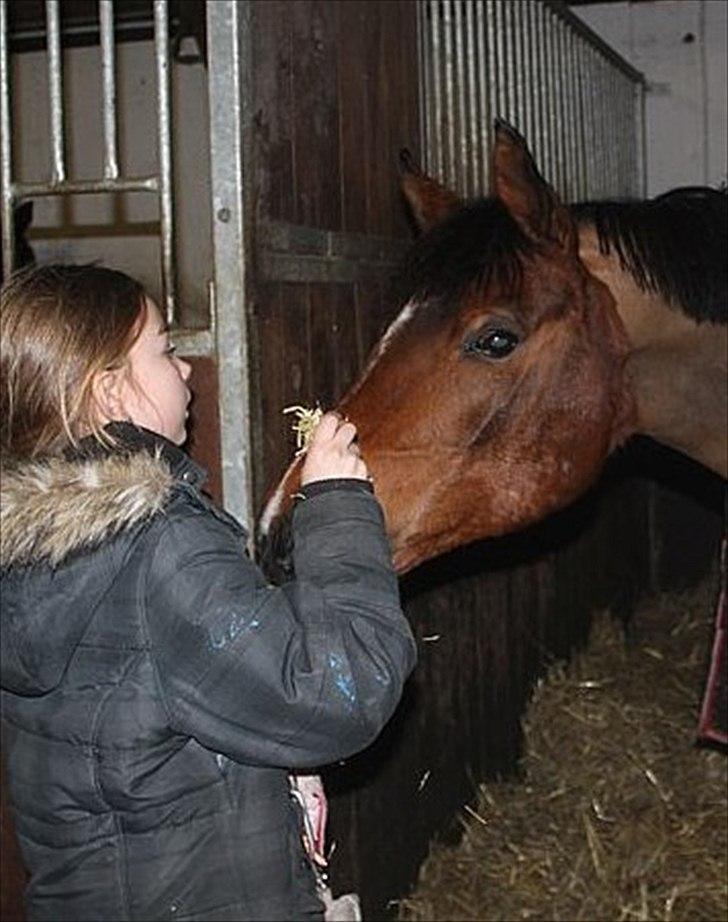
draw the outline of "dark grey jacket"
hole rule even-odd
[[[300,818],[288,792],[287,770],[316,767],[351,755],[372,742],[392,713],[415,660],[414,640],[400,609],[380,507],[363,482],[301,500],[293,516],[296,581],[284,590],[270,587],[244,552],[245,531],[200,493],[201,471],[172,444],[144,435],[145,451],[39,462],[3,471],[1,537],[3,753],[17,833],[30,876],[27,899],[30,920],[291,920],[321,911],[300,839]]]

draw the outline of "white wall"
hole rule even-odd
[[[728,1],[724,0],[657,0],[637,3],[603,3],[574,7],[573,11],[639,71],[643,72],[649,84],[646,100],[647,156],[647,192],[650,197],[680,185],[703,184],[715,186],[725,181],[727,174],[728,105],[727,84]]]
[[[140,279],[155,297],[159,297],[161,282],[157,197],[149,193],[87,195],[35,199],[30,241],[39,261],[98,261],[126,271]],[[206,315],[207,281],[211,273],[207,83],[203,65],[174,65],[172,71],[177,261],[183,324],[203,324]],[[157,172],[156,100],[153,46],[151,42],[119,43],[116,54],[118,104],[119,159],[122,173],[131,177]],[[67,174],[68,179],[94,179],[102,176],[102,123],[100,55],[99,46],[69,49],[64,54],[64,83]],[[15,178],[25,181],[46,181],[50,178],[49,109],[46,52],[32,52],[12,56],[13,142]]]

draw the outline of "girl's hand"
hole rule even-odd
[[[358,446],[354,441],[356,434],[356,427],[349,422],[343,421],[339,415],[333,412],[325,414],[312,434],[306,454],[301,474],[301,484],[305,485],[314,481],[341,478],[368,479],[368,470],[360,455]]]

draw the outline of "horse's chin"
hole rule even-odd
[[[409,541],[401,546],[393,542],[394,547],[392,556],[394,568],[398,576],[402,576],[424,563],[457,547],[464,542],[450,535],[444,534],[436,537],[426,538],[419,537],[416,541]]]
[[[415,549],[404,548],[394,553],[393,558],[393,563],[396,573],[401,576],[412,570],[421,563],[423,563],[429,557],[420,553]]]

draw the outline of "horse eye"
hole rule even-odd
[[[464,353],[483,356],[495,359],[502,359],[509,355],[519,343],[519,337],[510,330],[500,328],[491,329],[484,333],[476,335],[466,341],[464,347]]]

